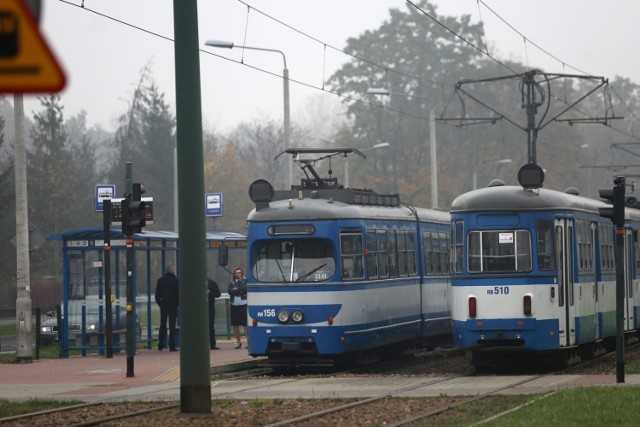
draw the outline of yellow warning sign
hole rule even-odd
[[[65,75],[57,62],[39,31],[38,26],[22,0],[0,0],[0,93],[30,93],[39,92],[43,93],[58,92],[64,88],[66,81]]]

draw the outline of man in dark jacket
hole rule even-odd
[[[220,348],[216,346],[215,324],[214,326],[215,316],[215,299],[220,297],[221,295],[218,284],[213,279],[209,278],[207,279],[208,285],[207,289],[208,299],[209,325],[209,330],[210,350],[216,350]]]
[[[169,331],[168,344],[170,351],[177,351],[175,342],[177,314],[179,305],[179,282],[175,274],[175,270],[173,265],[169,264],[166,267],[166,271],[165,275],[158,279],[155,292],[155,300],[160,308],[160,323],[158,341],[158,350],[162,350],[165,345],[165,341],[167,334],[167,319],[169,322]]]

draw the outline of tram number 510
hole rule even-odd
[[[508,286],[497,286],[492,289],[488,289],[487,292],[488,295],[508,295],[510,290]]]

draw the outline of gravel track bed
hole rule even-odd
[[[107,422],[99,425],[110,426],[152,426],[156,425],[187,426],[262,426],[297,417],[352,401],[345,399],[317,400],[294,399],[278,399],[274,400],[213,400],[211,414],[192,417],[180,413],[179,408],[156,412],[137,417]],[[356,408],[327,415],[320,420],[307,421],[295,424],[299,426],[379,426],[395,422],[415,414],[431,411],[456,402],[465,398],[452,396],[441,396],[437,398],[419,398],[413,399],[389,398],[381,400],[362,408]],[[447,358],[444,353],[432,352],[416,356],[415,360],[404,361],[396,368],[386,368],[382,371],[374,366],[370,368],[349,373],[337,374],[336,377],[360,376],[442,376],[467,375],[473,372],[468,354],[454,351]],[[147,408],[165,406],[171,402],[130,402],[126,403],[113,403],[6,423],[0,423],[0,426],[52,426],[81,424],[99,418],[143,410]],[[597,362],[570,369],[569,374],[615,374],[615,352]],[[625,350],[625,364],[640,358],[640,346],[636,345]],[[437,425],[448,424],[449,413],[438,416]]]

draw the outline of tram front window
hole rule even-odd
[[[289,240],[267,241],[263,243],[258,242],[259,250],[257,255],[252,264],[252,272],[255,279],[259,282],[315,282],[329,280],[335,273],[335,263],[333,250],[329,241],[313,239],[301,239],[297,240]]]
[[[469,272],[475,273],[496,272],[526,272],[531,271],[531,252],[530,235],[527,230],[507,230],[505,231],[480,231],[470,232],[468,236],[468,266]]]

